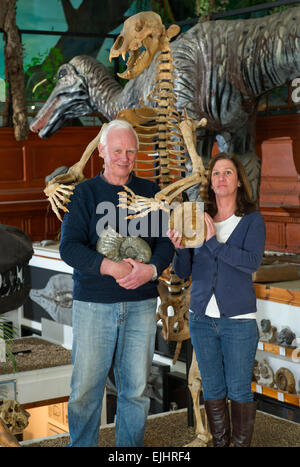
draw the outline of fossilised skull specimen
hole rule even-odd
[[[5,423],[9,431],[14,434],[18,434],[22,433],[27,426],[29,422],[27,421],[30,415],[26,410],[22,409],[19,403],[13,400],[0,400],[0,417]]]
[[[163,42],[178,34],[180,28],[175,25],[171,25],[167,32],[162,22],[159,14],[152,12],[141,12],[127,19],[120,34],[116,40],[110,52],[109,60],[119,57],[121,54],[124,60],[127,52],[129,53],[129,58],[127,64],[127,69],[122,73],[117,75],[126,79],[132,79],[138,76],[152,63],[154,56],[162,47]],[[140,48],[146,49],[140,52]]]

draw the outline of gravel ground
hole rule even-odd
[[[158,416],[148,418],[145,436],[145,447],[182,447],[195,440],[194,428],[187,425],[187,410],[181,410]],[[257,413],[255,427],[252,442],[252,447],[300,447],[300,424],[293,423],[258,411]],[[63,437],[48,439],[25,445],[28,447],[64,447],[69,441],[68,435]],[[109,426],[101,429],[99,447],[114,447],[114,426]]]

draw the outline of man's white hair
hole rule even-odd
[[[104,146],[106,145],[107,137],[108,132],[112,129],[121,129],[130,130],[134,135],[136,139],[137,144],[137,148],[139,148],[139,139],[137,134],[132,125],[128,122],[124,120],[120,120],[116,119],[111,121],[107,124],[106,125],[101,134],[100,143]]]

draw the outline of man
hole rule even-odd
[[[68,416],[70,436],[70,446],[97,446],[102,402],[107,375],[113,363],[118,398],[115,429],[116,446],[143,446],[145,427],[150,401],[144,394],[153,356],[156,328],[157,278],[171,262],[174,249],[168,238],[160,233],[159,237],[143,236],[152,250],[151,264],[144,264],[129,258],[119,262],[112,261],[95,250],[105,209],[111,202],[116,215],[111,217],[116,223],[115,230],[119,231],[120,222],[128,224],[125,219],[128,210],[118,208],[118,192],[123,190],[122,186],[126,185],[139,195],[153,197],[159,189],[155,183],[135,176],[132,172],[138,149],[138,138],[131,125],[123,121],[116,120],[109,123],[102,133],[98,148],[105,165],[103,173],[77,185],[62,225],[60,249],[61,258],[74,268],[73,312],[72,316],[73,336],[72,358],[74,366],[71,383],[71,392],[68,408]]]

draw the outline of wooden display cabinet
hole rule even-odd
[[[56,434],[64,433],[68,433],[69,430],[68,425],[68,404],[66,401],[65,403],[53,404],[48,407],[48,437]]]
[[[290,328],[294,333],[298,339],[300,335],[300,295],[299,286],[295,289],[289,289],[285,287],[279,287],[274,284],[271,286],[264,284],[254,284],[257,297],[257,319],[259,327],[262,319],[267,319],[271,321],[271,325],[277,328],[278,333],[284,328]],[[252,391],[260,395],[266,396],[283,404],[288,404],[290,409],[298,411],[300,404],[300,345],[290,346],[281,345],[260,340],[257,348],[256,360],[260,362],[266,360],[275,374],[278,369],[284,367],[293,373],[295,380],[296,386],[294,394],[279,389],[276,384],[272,387],[264,386],[256,382],[252,382]],[[300,281],[295,281],[298,286]]]

